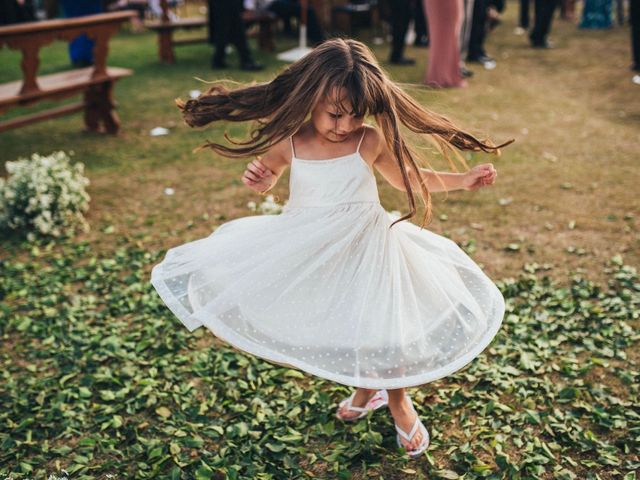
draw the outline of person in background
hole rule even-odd
[[[631,27],[631,39],[632,57],[633,61],[631,69],[635,72],[633,79],[633,83],[640,85],[640,0],[630,0],[629,11]]]
[[[490,69],[495,68],[496,64],[495,60],[486,53],[484,45],[487,33],[490,25],[495,26],[497,12],[504,10],[504,0],[475,0],[473,12],[473,20],[470,35],[468,53],[466,59],[467,61],[482,64],[485,68]],[[489,21],[489,12],[496,12],[492,14],[493,23]]]
[[[558,4],[558,0],[535,0],[534,5],[534,25],[529,35],[531,46],[534,48],[546,49],[553,48],[553,45],[549,42],[547,37],[550,32],[553,18],[554,12]]]
[[[299,20],[301,15],[301,7],[298,1],[294,0],[245,0],[245,9],[258,9],[271,11],[284,21],[285,32],[294,33],[291,27],[291,18],[294,17]],[[327,36],[320,24],[314,9],[310,4],[307,8],[307,32],[308,38],[311,44],[318,44],[325,40]]]
[[[517,35],[523,35],[529,29],[530,7],[530,0],[519,0],[519,6],[518,25],[513,32]]]
[[[422,0],[417,0],[414,4],[414,9],[413,14],[415,35],[414,46],[419,47],[427,47],[429,44],[427,22]]]
[[[138,15],[131,18],[132,31],[136,32],[141,32],[145,30],[144,25],[144,20],[145,12],[149,7],[148,2],[125,0],[118,0],[116,1],[109,1],[105,2],[107,11],[135,10]]]
[[[390,55],[389,62],[396,65],[411,65],[415,64],[415,59],[404,56],[405,44],[405,39],[411,18],[412,10],[411,0],[395,0],[390,7],[389,12],[391,16],[392,44]]]
[[[474,74],[466,67],[465,60],[467,57],[469,46],[469,42],[472,28],[472,24],[474,20],[474,6],[477,2],[481,2],[484,0],[463,0],[463,18],[460,31],[460,68],[462,77],[470,77]]]
[[[612,24],[612,0],[585,0],[583,9],[581,22],[578,28],[585,29],[604,29],[611,28]]]
[[[246,37],[246,33],[243,21],[241,15],[244,7],[242,0],[208,0],[209,30],[209,42],[215,44],[215,50],[211,62],[212,69],[221,69],[228,68],[225,58],[226,56],[226,46],[230,43],[234,45],[240,58],[240,69],[247,71],[256,71],[264,69],[263,65],[255,62],[252,57]]]
[[[82,34],[70,42],[69,47],[69,53],[72,65],[76,68],[81,68],[93,65],[94,61],[93,49],[95,42],[89,38],[86,34]],[[59,5],[65,18],[71,18],[91,15],[103,12],[103,2],[100,0],[87,0],[83,1],[71,0],[59,0]]]
[[[462,22],[463,8],[462,0],[423,0],[428,22],[430,49],[429,61],[424,83],[434,87],[467,87],[467,82],[462,77],[460,69],[460,31]]]
[[[36,20],[33,0],[0,0],[0,25],[4,25],[34,21]]]

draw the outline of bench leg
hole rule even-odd
[[[170,30],[160,30],[158,35],[159,49],[159,55],[161,62],[169,64],[175,64],[175,57],[173,48],[172,31]]]
[[[119,118],[115,110],[115,106],[112,98],[113,82],[105,82],[105,83],[93,85],[85,92],[85,111],[84,116],[85,124],[88,130],[96,132],[100,131],[100,124],[103,124],[105,132],[114,135],[118,133],[120,122]]]

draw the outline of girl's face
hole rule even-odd
[[[352,107],[349,103],[345,94],[344,89],[341,92],[340,100],[336,103],[336,96],[327,96],[316,105],[311,114],[311,121],[316,131],[320,136],[329,141],[335,143],[339,143],[345,141],[353,131],[358,130],[363,124],[364,116],[354,116]]]

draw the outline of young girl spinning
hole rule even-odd
[[[497,147],[456,128],[449,120],[422,107],[386,76],[367,47],[356,40],[331,39],[291,65],[270,82],[230,90],[217,83],[198,98],[178,103],[189,126],[203,126],[215,121],[258,121],[248,140],[230,146],[209,142],[203,146],[229,157],[263,156],[249,163],[242,182],[262,194],[270,190],[289,166],[289,198],[280,215],[254,215],[223,223],[210,236],[169,249],[164,260],[153,268],[150,280],[166,304],[191,332],[203,325],[221,339],[243,351],[284,366],[295,368],[357,389],[339,405],[336,415],[346,421],[356,420],[381,407],[388,406],[397,431],[396,442],[412,456],[420,455],[429,445],[429,435],[405,389],[431,382],[463,368],[488,346],[501,325],[505,307],[502,293],[469,256],[453,241],[407,221],[416,213],[413,190],[420,190],[426,209],[423,225],[431,219],[430,192],[477,189],[494,183],[498,174],[491,163],[483,164],[462,173],[437,172],[417,165],[418,157],[405,141],[399,127],[432,137],[440,146],[495,153],[510,141]],[[380,204],[374,170],[396,188],[407,193],[411,213],[401,218],[390,214]],[[364,125],[366,115],[374,117],[378,127]]]

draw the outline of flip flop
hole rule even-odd
[[[398,433],[396,436],[397,443],[399,447],[405,449],[407,453],[410,457],[417,457],[426,450],[429,444],[430,440],[429,434],[426,428],[420,419],[413,405],[413,403],[409,395],[406,396],[410,403],[413,412],[416,413],[416,418],[409,434],[404,431],[394,422],[395,427]],[[422,429],[423,435],[422,443],[414,450],[409,450],[401,443],[400,434],[409,443],[416,433],[419,427]]]
[[[352,406],[352,402],[356,392],[355,390],[348,398],[341,401],[336,412],[336,418],[346,422],[350,422],[355,421],[364,417],[368,414],[369,411],[374,411],[388,405],[388,394],[386,390],[378,390],[371,398],[364,407],[360,407]],[[361,412],[356,416],[348,418],[340,416],[339,412],[345,404],[348,411]]]

